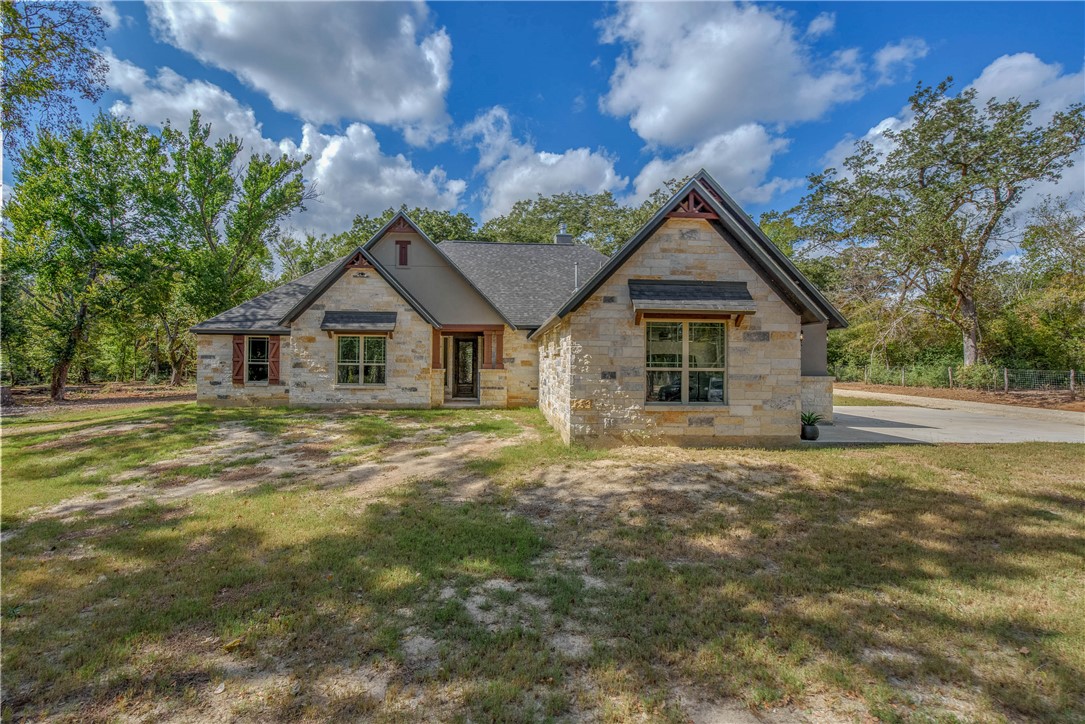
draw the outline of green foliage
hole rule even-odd
[[[390,207],[377,216],[361,215],[355,217],[350,230],[338,236],[352,248],[362,245],[368,241],[400,211],[405,212],[414,223],[432,240],[438,243],[445,240],[475,240],[479,238],[475,220],[465,213],[431,209],[420,207],[409,208],[404,204],[398,209]]]
[[[816,425],[824,418],[820,414],[809,412],[803,412],[800,416],[801,424],[809,426]]]
[[[563,222],[574,242],[589,245],[609,256],[637,232],[670,196],[689,179],[672,179],[639,206],[626,206],[619,204],[610,191],[594,194],[564,193],[516,202],[507,214],[487,221],[480,231],[480,236],[488,240],[522,243],[551,243]]]
[[[3,73],[2,86],[2,125],[5,152],[11,154],[32,135],[35,121],[39,129],[56,132],[75,122],[77,116],[72,94],[92,102],[97,101],[104,90],[108,66],[104,56],[95,50],[96,43],[103,38],[106,25],[100,8],[89,3],[75,2],[8,2],[0,3],[0,20],[2,24]]]
[[[302,237],[284,236],[277,240],[275,246],[275,256],[278,260],[281,268],[278,283],[285,283],[317,269],[348,253],[358,245],[345,233],[332,236],[307,234]]]
[[[1078,103],[1056,114],[1045,126],[1035,126],[1032,115],[1038,104],[1024,104],[1016,100],[979,102],[974,88],[951,97],[949,79],[935,87],[919,87],[910,100],[911,123],[884,134],[891,147],[883,152],[867,141],[857,142],[854,153],[844,161],[844,170],[830,169],[810,177],[810,191],[797,210],[806,237],[819,247],[853,253],[849,260],[881,275],[873,287],[882,307],[889,311],[889,327],[905,328],[898,321],[912,314],[952,323],[961,335],[964,364],[976,363],[981,354],[982,326],[987,316],[985,285],[989,284],[1009,228],[1010,213],[1028,188],[1040,181],[1055,181],[1072,163],[1085,138],[1085,107]],[[872,300],[870,294],[859,294],[859,307]]]

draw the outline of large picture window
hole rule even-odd
[[[336,380],[338,384],[368,384],[378,385],[386,383],[386,336],[338,336],[337,341],[337,363]]]
[[[725,324],[721,322],[646,322],[646,402],[724,404],[726,400],[726,335]]]
[[[265,337],[248,337],[246,341],[246,382],[269,382],[269,339]]]

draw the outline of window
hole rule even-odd
[[[404,267],[408,266],[408,251],[410,244],[410,240],[396,240],[397,252],[397,266]]]
[[[726,400],[725,379],[726,366],[725,361],[726,339],[724,322],[646,322],[646,402],[723,404]]]
[[[269,378],[269,339],[265,337],[248,337],[246,341],[246,382],[267,382]]]
[[[378,385],[386,383],[386,336],[338,336],[337,341],[337,367],[336,380],[338,384],[366,384]]]

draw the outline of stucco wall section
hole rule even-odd
[[[670,219],[568,319],[568,340],[568,370],[569,438],[577,441],[606,443],[624,441],[651,443],[723,444],[728,443],[778,444],[798,441],[800,404],[800,319],[709,223],[695,219]],[[727,404],[723,406],[697,405],[645,405],[645,327],[636,325],[628,288],[630,278],[745,281],[756,306],[756,314],[745,317],[740,329],[727,322]],[[561,397],[561,382],[553,381],[554,397]],[[559,402],[552,413],[560,420]],[[543,384],[549,397],[550,380]],[[546,363],[541,378],[548,378]]]
[[[197,334],[197,403],[224,406],[233,405],[284,405],[290,402],[288,385],[291,363],[290,336],[280,336],[280,385],[261,383],[233,384],[232,379],[232,360],[233,354],[232,335],[219,335]]]
[[[537,343],[528,339],[528,331],[514,330],[506,326],[503,336],[503,362],[506,372],[508,407],[535,406],[539,399],[539,352]]]
[[[292,324],[290,377],[291,405],[307,405],[426,408],[431,405],[431,326],[411,308],[393,288],[373,270],[364,271],[348,269],[323,295]],[[377,386],[335,384],[336,338],[319,328],[325,311],[393,311],[398,314],[394,335],[387,341],[386,362],[386,384]]]
[[[538,345],[539,375],[539,392],[538,405],[544,416],[567,444],[571,440],[571,417],[570,394],[572,345],[569,321],[562,321],[543,335]]]
[[[813,376],[803,375],[801,379],[801,403],[803,412],[810,412],[821,415],[825,424],[833,424],[833,389],[834,377],[825,375]]]

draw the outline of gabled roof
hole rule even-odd
[[[363,247],[358,247],[355,251],[343,259],[337,268],[335,268],[311,289],[281,320],[284,325],[293,322],[335,282],[353,259],[361,257],[421,316],[433,327],[440,328],[439,324],[431,313],[406,289],[402,286],[394,276]]]
[[[542,325],[546,327],[579,308],[613,273],[618,270],[665,221],[673,211],[678,216],[703,218],[737,243],[737,250],[746,260],[806,322],[827,322],[829,328],[847,327],[846,319],[768,238],[760,228],[703,168],[692,178],[627,242],[622,246],[598,272],[564,302],[551,318]],[[692,194],[698,210],[686,206]]]
[[[437,247],[452,263],[514,327],[531,329],[542,325],[576,289],[578,282],[582,284],[606,263],[607,257],[591,247],[577,244],[506,243],[474,241],[444,241]]]
[[[239,333],[290,334],[290,329],[282,323],[282,319],[326,277],[348,261],[348,255],[260,295],[192,327],[191,331],[198,333],[213,333],[226,334]]]
[[[192,327],[191,332],[208,334],[270,334],[289,335],[291,331],[289,325],[339,278],[352,259],[360,255],[402,298],[432,326],[440,326],[429,312],[375,259],[360,246],[352,253],[243,303]]]
[[[467,283],[494,311],[501,318],[511,327],[516,328],[517,326],[475,283],[471,278],[450,259],[446,255],[439,244],[435,243],[404,211],[399,211],[366,242],[363,248],[368,251],[390,231],[403,231],[404,227],[408,227],[421,238],[443,258],[449,262],[449,267]]]

